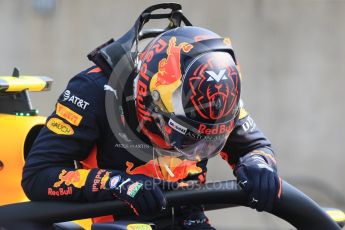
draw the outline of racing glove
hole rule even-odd
[[[134,212],[137,216],[153,214],[157,213],[162,210],[166,208],[167,202],[163,193],[161,189],[166,189],[173,188],[175,183],[152,178],[144,175],[131,175],[124,173],[119,174],[111,177],[108,181],[106,188],[110,190],[114,196],[121,200],[125,202],[132,208]]]
[[[272,156],[268,157],[268,154],[259,154],[254,152],[246,155],[240,158],[238,163],[234,171],[237,181],[239,185],[242,189],[248,196],[248,202],[250,207],[255,209],[258,211],[271,211],[273,208],[275,203],[279,201],[282,193],[282,182],[280,177],[278,176],[276,167],[274,162]]]

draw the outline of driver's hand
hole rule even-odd
[[[125,202],[132,208],[134,212],[137,216],[153,214],[157,213],[166,208],[167,203],[164,195],[162,191],[162,188],[166,189],[174,187],[174,183],[160,180],[148,177],[144,175],[130,175],[125,173],[121,173],[121,174],[113,176],[109,179],[107,185],[106,184],[107,189],[111,190],[114,196],[121,200]]]
[[[235,169],[235,174],[237,177],[237,181],[239,185],[248,195],[249,200],[248,201],[250,207],[255,209],[258,211],[271,211],[273,208],[275,203],[280,199],[282,192],[282,184],[281,179],[278,175],[274,166],[274,168],[267,162],[269,162],[264,156],[257,154],[248,154],[242,157],[241,157]]]

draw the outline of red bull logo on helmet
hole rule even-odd
[[[173,83],[178,80],[180,80],[182,76],[181,69],[181,65],[180,61],[181,55],[181,50],[182,50],[187,53],[194,47],[190,44],[185,42],[183,42],[178,45],[176,45],[176,37],[171,37],[169,41],[169,45],[167,49],[167,57],[162,59],[159,63],[158,70],[157,74],[152,78],[158,77],[154,83],[154,86],[157,87],[161,85],[169,85]]]
[[[229,133],[233,130],[234,126],[234,122],[230,122],[230,124],[218,124],[213,127],[208,127],[204,124],[200,124],[199,127],[198,131],[203,134],[208,135],[216,135],[220,134]]]
[[[145,107],[144,99],[149,93],[158,95],[161,107],[168,112],[173,112],[172,100],[171,99],[173,93],[181,83],[182,74],[181,71],[181,51],[188,53],[194,46],[186,42],[177,43],[176,37],[171,37],[168,42],[161,38],[145,53],[141,55],[143,62],[140,69],[138,81],[136,85],[136,101],[139,120],[152,121],[150,114]],[[158,62],[157,71],[152,77],[148,74],[153,70],[148,70],[148,65],[152,60],[154,55],[162,52],[166,49],[166,57],[162,59]]]
[[[183,42],[177,45],[176,42],[176,37],[170,37],[168,48],[166,49],[167,57],[159,61],[158,71],[152,78],[150,85],[150,90],[152,94],[155,93],[159,95],[162,105],[162,109],[168,112],[173,112],[172,96],[175,91],[181,84],[182,73],[181,70],[181,51],[188,53],[194,46],[186,42]]]
[[[148,69],[147,65],[150,61],[151,62],[153,55],[159,53],[164,49],[165,49],[167,45],[165,41],[163,39],[159,39],[157,43],[149,50],[147,50],[139,55],[141,60],[145,57],[147,57],[146,58],[145,62],[141,65],[139,73],[138,80],[136,84],[136,98],[137,112],[138,118],[140,122],[144,121],[148,121],[151,122],[152,120],[150,113],[146,110],[144,102],[144,98],[148,95],[148,88],[150,80],[150,76],[148,74]]]

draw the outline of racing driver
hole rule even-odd
[[[99,66],[92,66],[73,77],[57,101],[54,112],[49,116],[46,123],[34,143],[27,158],[23,173],[22,187],[30,200],[61,200],[90,202],[119,199],[127,203],[137,216],[155,214],[166,208],[167,203],[163,191],[170,186],[180,185],[189,181],[205,184],[207,159],[218,154],[231,166],[240,186],[248,195],[248,205],[259,211],[270,211],[281,197],[281,181],[277,174],[276,161],[270,142],[257,127],[251,117],[243,107],[241,99],[241,79],[239,67],[228,38],[224,38],[206,29],[190,26],[185,26],[169,30],[155,37],[138,56],[137,72],[131,77],[125,78],[125,94],[132,95],[133,100],[124,101],[119,108],[122,114],[118,119],[126,125],[125,129],[134,134],[143,142],[137,143],[132,140],[123,140],[118,133],[111,128],[112,119],[106,114],[106,94],[111,91],[116,96],[117,91],[109,83],[110,76]],[[213,229],[203,211],[201,206],[185,206],[176,211],[175,229]],[[148,161],[141,160],[132,152],[146,152],[153,157]],[[112,215],[102,219],[112,220]]]

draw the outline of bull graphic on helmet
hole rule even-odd
[[[171,37],[169,41],[168,47],[166,51],[167,57],[159,61],[158,67],[158,71],[152,78],[150,85],[150,90],[153,94],[158,94],[162,101],[165,108],[168,112],[173,112],[173,107],[171,99],[173,92],[180,86],[181,82],[182,73],[181,72],[181,60],[180,62],[181,50],[187,53],[194,47],[190,44],[185,42],[179,43],[181,44],[176,45],[176,37]]]

